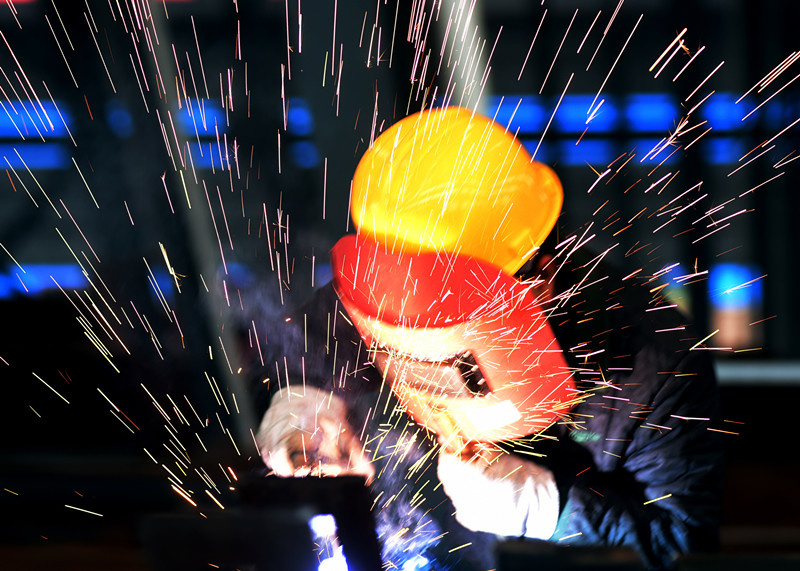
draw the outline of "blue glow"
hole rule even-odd
[[[594,110],[592,104],[596,106],[600,99],[595,100],[595,96],[589,95],[567,95],[563,99],[554,117],[556,129],[568,133],[575,133],[582,132],[587,129],[594,132],[607,132],[613,130],[617,124],[618,114],[616,106],[607,99],[597,111],[590,123],[587,124],[590,109]]]
[[[732,130],[741,129],[744,125],[742,119],[750,110],[745,103],[735,104],[736,99],[731,93],[714,93],[705,103],[700,109],[701,118],[708,121],[711,128],[719,130]],[[757,115],[757,113],[747,119],[750,120]]]
[[[730,137],[723,137],[719,138],[712,138],[705,141],[703,148],[706,162],[713,164],[732,164],[737,162],[746,152],[744,141],[740,138]]]
[[[416,555],[411,558],[404,563],[402,567],[402,571],[423,571],[428,569],[429,560],[425,557],[421,555]]]
[[[596,140],[594,139],[583,139],[576,145],[574,141],[569,140],[559,142],[559,162],[567,166],[578,166],[587,164],[604,166],[609,164],[615,158],[614,151],[614,146],[612,141],[605,139]]]
[[[314,121],[310,106],[306,100],[302,98],[292,98],[288,104],[288,121],[287,126],[288,132],[294,135],[303,137],[312,134],[314,130]]]
[[[26,138],[42,136],[64,137],[68,136],[67,126],[71,126],[71,116],[63,102],[58,102],[58,110],[53,102],[42,101],[41,106],[37,103],[17,101],[2,101],[0,105],[0,138],[20,138],[20,134]]]
[[[233,287],[244,288],[251,286],[255,281],[255,277],[250,269],[246,265],[238,263],[229,263],[226,265],[227,269],[227,276],[225,277]]]
[[[518,96],[514,95],[507,95],[504,99],[499,96],[493,96],[488,99],[488,107],[485,114],[489,117],[494,117],[496,122],[507,127],[510,133],[528,134],[541,132],[545,127],[548,117],[540,97],[531,95]]]
[[[50,170],[67,168],[69,161],[69,156],[62,144],[58,143],[26,143],[0,145],[0,168],[25,169],[25,165],[32,170]]]
[[[226,116],[220,105],[214,101],[205,99],[198,100],[191,100],[188,106],[184,105],[175,115],[178,129],[183,135],[205,137],[216,137],[217,132],[221,135],[226,132]]]
[[[664,144],[661,139],[653,138],[643,138],[632,141],[633,148],[636,152],[636,156],[630,164],[643,164],[649,167],[655,164],[659,164],[663,162],[666,165],[674,163],[676,159],[682,157],[682,151],[673,152],[677,149],[674,146],[668,145],[657,152],[651,152],[658,145]],[[646,155],[647,157],[642,163],[642,160]]]
[[[166,270],[161,269],[157,269],[152,272],[152,276],[148,276],[148,281],[153,289],[153,295],[158,299],[162,293],[167,300],[173,300],[175,291],[174,277]],[[153,283],[153,278],[154,276],[156,284]],[[156,289],[156,285],[158,290],[160,290],[160,295]]]
[[[292,163],[301,168],[306,169],[311,169],[319,165],[320,160],[319,153],[316,147],[313,143],[306,141],[300,141],[291,144],[288,150]]]
[[[339,543],[337,536],[337,528],[334,516],[330,514],[319,514],[310,518],[308,523],[313,535],[314,541],[318,548],[317,555],[320,561],[317,571],[349,571],[348,565],[342,547]]]
[[[19,282],[5,275],[0,274],[0,299],[6,299],[11,297],[16,290],[15,283],[19,286]]]
[[[191,161],[197,169],[227,169],[229,161],[231,168],[234,168],[234,158],[232,155],[228,157],[224,156],[220,157],[220,151],[225,152],[224,146],[216,141],[205,141],[198,144],[195,142],[191,147]]]
[[[319,514],[312,517],[309,521],[309,526],[315,538],[328,537],[336,536],[337,529],[334,516],[330,514]]]
[[[328,558],[321,560],[318,567],[318,571],[350,571],[346,559],[340,549],[339,549],[336,554]]]
[[[130,112],[126,106],[120,102],[111,100],[106,106],[106,118],[110,128],[115,135],[121,138],[126,138],[131,136],[135,129],[134,122]]]
[[[709,290],[710,300],[714,308],[718,310],[752,308],[761,303],[763,292],[762,282],[758,279],[761,275],[755,267],[747,265],[730,263],[726,264],[720,264],[711,268],[709,275]]]
[[[777,128],[786,125],[787,118],[790,116],[791,106],[786,106],[782,101],[771,101],[763,108],[762,108],[764,121],[767,127],[772,128]]]
[[[65,290],[86,288],[89,284],[79,265],[63,264],[30,264],[24,266],[24,272],[17,267],[9,269],[6,275],[0,274],[0,298],[9,298],[16,294],[27,295],[36,295],[49,290],[58,290],[56,282]]]
[[[322,263],[320,264],[316,264],[314,274],[314,286],[319,287],[324,285],[331,281],[333,276],[331,265],[327,263]]]
[[[661,93],[642,93],[629,95],[626,99],[625,115],[628,129],[635,132],[668,131],[676,127],[679,117],[679,109],[673,98],[667,94]]]
[[[543,163],[550,164],[554,161],[553,150],[552,146],[550,144],[546,143],[539,144],[539,139],[529,139],[525,140],[519,140],[532,156],[536,151],[535,160]],[[539,146],[537,151],[537,145]]]

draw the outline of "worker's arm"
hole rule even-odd
[[[709,362],[701,355],[689,353],[667,378],[653,398],[650,413],[635,416],[630,423],[632,432],[626,439],[629,444],[623,448],[618,469],[612,472],[588,469],[579,474],[556,470],[563,507],[553,539],[568,544],[598,544],[634,547],[651,567],[668,567],[677,556],[683,553],[716,549],[722,487],[723,447],[718,429],[718,397],[714,375]],[[618,414],[628,414],[622,408]]]
[[[305,304],[293,312],[274,321],[260,345],[260,353],[250,359],[258,359],[253,384],[257,412],[262,418],[256,437],[262,459],[278,475],[285,476],[315,474],[319,475],[358,474],[370,479],[374,476],[371,464],[367,461],[355,428],[364,424],[352,404],[372,389],[374,368],[366,366],[367,353],[363,343],[338,302],[331,285],[322,288]]]

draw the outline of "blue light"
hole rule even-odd
[[[763,108],[763,118],[767,127],[771,128],[775,128],[782,124],[783,121],[786,114],[782,103],[777,101],[772,101],[767,104],[765,108]]]
[[[288,150],[292,163],[301,168],[306,169],[311,169],[317,166],[320,160],[319,153],[316,147],[313,143],[306,141],[300,141],[291,144]]]
[[[594,111],[600,99],[592,95],[568,95],[563,98],[554,118],[557,130],[568,133],[577,133],[589,129],[594,132],[607,132],[613,130],[617,123],[618,111],[613,103],[607,100],[598,108],[591,121],[587,124],[590,110]]]
[[[11,297],[16,290],[15,281],[8,277],[4,275],[0,274],[0,299],[6,299]],[[18,287],[19,283],[17,280],[16,284]]]
[[[429,560],[425,557],[421,555],[414,555],[410,560],[405,561],[402,567],[402,571],[423,571],[428,569]]]
[[[672,97],[663,93],[641,93],[629,95],[626,99],[625,115],[627,122],[628,130],[639,132],[668,131],[676,127],[679,116],[679,109]]]
[[[252,271],[246,265],[239,263],[230,263],[226,265],[227,269],[227,278],[233,287],[242,288],[246,288],[252,285],[255,281],[255,277]]]
[[[167,270],[157,269],[152,272],[153,276],[148,276],[148,281],[153,291],[153,295],[158,299],[162,294],[166,299],[170,300],[174,299],[175,287],[174,282],[174,278]],[[153,282],[153,278],[155,278],[155,285]]]
[[[713,138],[706,140],[703,147],[706,162],[717,165],[722,164],[732,164],[737,162],[746,152],[744,142],[741,138],[727,137]]]
[[[117,101],[109,101],[106,107],[106,118],[110,128],[117,137],[124,138],[130,137],[133,133],[135,129],[134,122],[129,110],[125,105]]]
[[[520,96],[508,95],[503,98],[495,96],[489,98],[486,116],[494,117],[496,122],[505,127],[512,133],[526,134],[539,133],[544,129],[548,118],[543,104],[538,96],[526,95]]]
[[[234,156],[220,156],[220,151],[226,152],[223,146],[215,141],[205,141],[191,146],[191,161],[197,169],[221,169],[228,168],[229,161],[231,168],[234,168]]]
[[[65,105],[59,101],[58,107],[52,102],[41,101],[41,106],[37,103],[17,101],[5,101],[0,104],[0,138],[20,138],[20,134],[25,137],[51,136],[60,138],[68,135],[67,126],[71,126],[71,117]]]
[[[322,263],[320,264],[316,264],[314,275],[314,287],[320,287],[326,284],[332,280],[333,274],[332,269],[330,264],[326,263]]]
[[[63,169],[67,167],[69,162],[68,154],[62,144],[56,143],[27,143],[9,144],[0,145],[0,168],[24,169],[26,165],[32,170],[40,170]]]
[[[189,104],[182,107],[175,115],[178,129],[183,135],[205,137],[216,137],[217,132],[221,135],[226,132],[226,116],[219,104],[214,101],[206,99],[190,100]]]
[[[89,284],[79,265],[61,264],[30,264],[24,266],[24,272],[18,268],[10,269],[7,275],[0,275],[0,298],[9,298],[15,294],[30,295],[36,295],[49,290],[56,290],[60,285],[64,290],[75,289],[85,289]]]
[[[709,292],[711,303],[715,309],[724,310],[747,308],[752,308],[761,302],[763,293],[762,282],[758,279],[760,275],[755,267],[746,265],[729,263],[730,264],[720,264],[711,268],[709,275]]]
[[[592,139],[583,139],[576,145],[574,141],[569,140],[559,142],[559,162],[567,166],[589,165],[598,165],[602,166],[607,165],[615,158],[614,152],[614,146],[611,140],[603,139],[598,140]]]
[[[520,140],[520,141],[528,152],[533,155],[535,151],[535,160],[543,163],[550,164],[554,161],[553,150],[550,144],[545,143],[539,144],[539,139],[528,139],[526,140]]]
[[[319,514],[314,516],[309,520],[308,525],[312,532],[314,541],[317,546],[317,555],[320,561],[317,571],[348,571],[348,565],[342,547],[339,542],[337,536],[337,528],[334,516],[330,514]]]
[[[736,104],[736,99],[731,93],[714,93],[705,103],[700,110],[701,118],[708,121],[711,128],[719,130],[734,130],[742,128],[744,124],[742,120],[749,110],[745,108],[745,103]],[[752,116],[750,117],[755,117],[757,113]]]
[[[312,134],[314,130],[314,121],[310,106],[306,100],[302,98],[292,98],[288,104],[288,121],[287,126],[288,132],[294,135],[303,137]]]

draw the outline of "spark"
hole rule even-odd
[[[732,292],[746,287],[766,277],[766,274],[759,277],[736,286],[728,289],[723,292],[723,294],[727,294]]]
[[[736,105],[743,100],[749,94],[760,86],[760,90],[763,90],[772,81],[799,58],[800,58],[800,52],[793,52],[789,56],[760,80],[757,82],[736,101]]]
[[[690,348],[690,351],[696,349],[702,344],[720,331],[718,328],[717,330],[716,330],[699,341],[694,345]]]
[[[687,101],[692,98],[697,91],[721,68],[725,62],[723,59],[711,73],[709,73],[685,99]]]
[[[549,76],[555,64],[559,54],[562,48],[576,17],[578,13],[578,9],[576,9],[558,48],[545,77],[538,93],[541,94],[543,90]]]
[[[687,28],[684,28],[672,41],[650,67],[647,71],[652,72],[659,63],[666,55],[673,46],[680,41],[678,48],[676,48],[676,52],[684,43],[680,40],[687,31]],[[654,76],[657,77],[661,70]],[[671,59],[671,55],[665,64]]]
[[[72,161],[86,188],[96,207],[99,209],[99,205],[96,200],[83,174],[74,157],[72,157]]]
[[[607,35],[615,19],[623,4],[624,0],[619,0],[619,1],[614,11],[611,16],[607,25],[603,32],[602,36],[587,66],[586,71],[590,71],[589,70]]]
[[[65,507],[71,509],[82,512],[99,517],[103,517],[103,514],[91,511],[81,508],[65,504]]]
[[[701,46],[698,50],[686,63],[677,74],[676,74],[672,80],[673,83],[678,79],[689,66],[704,50],[706,46]]]
[[[785,174],[785,170],[777,175],[748,190],[738,196],[740,198],[748,194],[753,192],[759,188],[775,180]]]
[[[39,189],[45,197],[48,202],[56,213],[59,219],[63,218],[62,217],[49,197],[46,192],[36,178],[16,148],[13,149],[18,158],[25,168]],[[5,161],[8,161],[7,157]]]
[[[23,273],[27,273],[24,269],[14,257],[2,243],[3,242],[0,242],[0,246],[3,250],[9,257],[14,263]]]
[[[532,41],[522,65],[518,77],[518,81],[520,80],[525,68],[542,25],[547,14],[547,9],[545,9],[542,17],[535,33]]]
[[[597,21],[602,13],[602,10],[599,10],[596,15],[594,19],[587,30],[587,31],[576,52],[576,54],[579,54],[585,42]]]
[[[225,509],[223,505],[217,500],[210,491],[206,489],[205,492],[217,505],[220,509],[224,510]]]
[[[532,154],[531,162],[535,159],[539,149],[541,145],[553,119],[574,76],[574,73],[571,73],[569,78],[552,114],[551,115],[546,126],[545,127],[534,151]]]
[[[754,161],[768,152],[775,148],[775,145],[772,145],[760,153],[738,167],[726,175],[729,177]],[[738,160],[740,161],[745,157],[743,157]]]
[[[715,432],[738,436],[740,435],[740,433],[718,429],[710,428],[712,427],[707,427],[707,430]]]
[[[767,141],[762,143],[761,147],[765,147],[771,143],[777,138],[800,122],[800,116],[796,120],[782,130]]]
[[[34,372],[32,372],[33,376],[43,383],[47,388],[48,388],[66,403],[69,404],[71,403],[43,379],[38,375]]]
[[[198,507],[196,503],[189,497],[188,493],[185,492],[180,488],[174,484],[171,485],[171,486],[173,490],[194,507]]]
[[[594,105],[616,66],[629,43],[633,36],[641,21],[643,17],[641,13],[638,19],[631,32],[625,42],[622,48],[619,52],[608,73],[604,79],[592,103],[592,107]]]
[[[89,20],[89,15],[92,12],[84,13],[85,18],[90,31],[90,35],[94,41],[97,49],[98,54],[104,67],[111,86],[114,93],[116,94],[117,92],[115,87],[109,70],[107,66],[101,50],[97,41],[96,35],[92,31],[92,26]],[[87,10],[90,8],[87,2]]]
[[[741,121],[744,121],[774,97],[776,96],[800,77],[800,73],[793,78],[777,90],[771,95],[765,99],[744,116]]]
[[[651,503],[665,499],[666,499],[672,496],[672,494],[671,493],[663,496],[646,501],[645,501],[643,505],[647,505]]]

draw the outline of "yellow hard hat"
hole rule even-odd
[[[350,212],[360,233],[382,244],[392,252],[414,254],[428,251],[445,252],[478,258],[499,267],[509,274],[514,274],[543,242],[555,224],[563,201],[563,192],[559,179],[549,167],[534,161],[522,145],[502,126],[465,108],[450,107],[428,110],[409,116],[394,124],[377,138],[361,159],[354,173]]]

